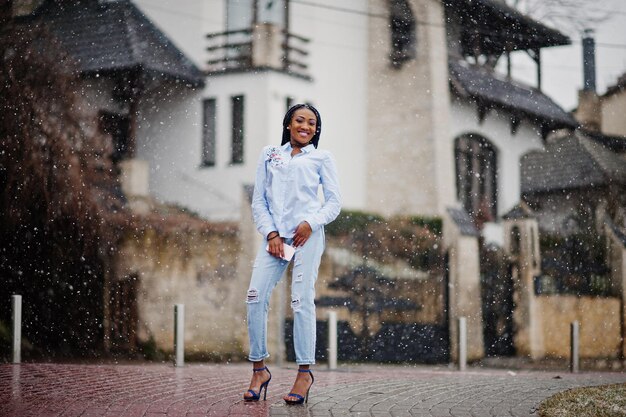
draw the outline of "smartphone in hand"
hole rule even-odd
[[[283,252],[284,256],[280,259],[283,259],[287,261],[290,261],[293,257],[295,253],[295,248],[287,244],[283,243]],[[266,251],[270,252],[269,251],[269,243],[266,247]]]

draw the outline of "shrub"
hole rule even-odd
[[[374,224],[380,223],[384,221],[383,217],[376,214],[359,211],[342,210],[338,217],[324,229],[329,236],[338,236],[347,235],[360,230],[364,230]]]

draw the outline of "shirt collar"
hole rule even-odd
[[[312,151],[315,148],[313,144],[310,144],[300,149],[305,153],[308,153]],[[288,142],[284,144],[282,148],[285,152],[291,152],[293,149],[290,142]]]

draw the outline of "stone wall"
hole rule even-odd
[[[136,298],[137,308],[137,342],[144,343],[154,341],[159,349],[168,352],[173,351],[174,305],[180,303],[185,304],[185,347],[187,355],[201,354],[209,358],[243,357],[246,345],[245,310],[245,299],[248,277],[238,274],[239,241],[236,229],[228,227],[216,227],[205,231],[167,231],[148,228],[126,237],[120,245],[116,265],[115,279],[119,280],[131,276],[136,276],[138,281]]]
[[[600,106],[600,99],[596,92],[597,91],[579,90],[578,95],[578,107],[575,112],[576,119],[581,123],[584,128],[596,131],[600,130],[602,114]]]
[[[607,224],[605,228],[605,232],[608,238],[608,258],[611,269],[611,280],[613,293],[618,295],[621,301],[623,307],[626,303],[626,239],[624,235],[618,234],[614,228]],[[623,357],[626,357],[626,309],[622,308],[621,313],[621,343],[620,350]]]
[[[600,358],[607,357],[614,358],[618,357],[621,344],[620,323],[620,300],[616,298],[582,297],[559,295],[561,296],[542,296],[536,297],[537,318],[539,319],[545,353],[546,357],[570,357],[570,323],[577,320],[580,324],[580,357],[587,357]]]
[[[458,320],[461,316],[466,318],[467,334],[467,359],[471,361],[481,359],[485,353],[483,333],[482,303],[481,294],[479,247],[478,235],[473,226],[469,227],[471,222],[468,215],[461,209],[449,209],[444,219],[443,232],[444,246],[448,254],[448,273],[449,337],[451,349],[451,357],[454,361],[458,361]],[[458,217],[462,212],[466,218]]]
[[[602,133],[610,135],[626,135],[626,120],[623,116],[626,112],[626,94],[623,89],[622,92],[603,97],[601,102],[602,106],[601,114],[602,126]]]
[[[513,285],[513,298],[514,302],[513,319],[515,331],[514,340],[514,346],[518,355],[527,356],[536,359],[543,357],[545,353],[540,314],[537,305],[537,299],[534,295],[534,279],[541,271],[541,257],[539,243],[539,234],[537,218],[518,218],[516,219],[507,219],[504,223],[504,234],[505,248],[512,264],[511,270]]]
[[[453,245],[448,248],[449,258],[449,269],[450,281],[449,290],[450,337],[451,355],[454,360],[458,360],[458,318],[465,316],[467,329],[467,359],[471,361],[481,359],[484,355],[482,308],[480,285],[480,275],[478,239],[470,236],[459,236]]]

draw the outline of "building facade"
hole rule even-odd
[[[520,22],[517,44],[507,40],[489,41],[488,33],[506,27],[502,8],[487,0],[477,6],[496,19],[489,22],[484,17],[473,23],[463,15],[475,9],[464,1],[395,1],[345,2],[339,7],[331,2],[266,2],[260,1],[188,2],[188,9],[175,13],[169,2],[136,2],[137,6],[206,74],[206,87],[186,100],[175,100],[170,92],[145,103],[146,114],[157,105],[167,120],[138,129],[138,158],[150,160],[150,189],[154,195],[166,201],[175,201],[211,219],[238,220],[242,185],[252,182],[258,153],[264,145],[279,142],[282,116],[290,103],[309,102],[319,107],[325,124],[320,146],[331,150],[337,159],[346,208],[389,214],[443,215],[447,206],[461,204],[474,213],[486,204],[491,207],[483,217],[492,221],[518,203],[520,186],[518,160],[528,150],[541,148],[545,130],[576,123],[536,88],[520,85],[480,63],[518,49],[534,49],[566,43],[567,38],[518,14],[511,15]],[[493,163],[488,167],[475,166],[486,151]],[[462,168],[456,161],[459,154],[468,156]],[[470,35],[479,39],[471,49],[468,45]],[[470,180],[476,173],[480,181]]]
[[[248,237],[251,227],[244,186],[253,182],[259,152],[265,145],[280,143],[283,115],[289,106],[302,101],[315,105],[322,113],[323,127],[320,146],[333,152],[337,161],[345,209],[373,212],[382,215],[431,216],[443,218],[444,250],[448,252],[451,290],[447,300],[451,341],[455,336],[456,317],[468,316],[471,360],[484,356],[482,307],[480,301],[481,275],[479,237],[503,243],[499,218],[519,203],[522,182],[519,159],[533,150],[542,150],[549,131],[578,125],[572,117],[541,92],[541,48],[567,44],[568,38],[495,0],[347,0],[338,5],[330,0],[300,1],[236,0],[212,1],[188,0],[180,8],[165,0],[109,1],[84,0],[65,5],[49,0],[36,13],[58,26],[85,78],[85,94],[101,117],[100,128],[110,133],[115,142],[123,186],[128,195],[152,196],[163,202],[180,206],[210,221],[235,220]],[[528,86],[511,79],[510,74],[497,74],[494,64],[517,51],[526,51],[537,63],[537,86]],[[122,33],[129,51],[102,59],[102,51],[96,47]],[[83,47],[67,22],[73,22],[85,37],[93,37],[92,47]],[[241,260],[234,275],[245,276],[250,266]],[[88,13],[100,22],[99,31],[89,30]],[[68,18],[72,7],[82,8],[75,21]],[[118,16],[105,24],[102,16]]]

